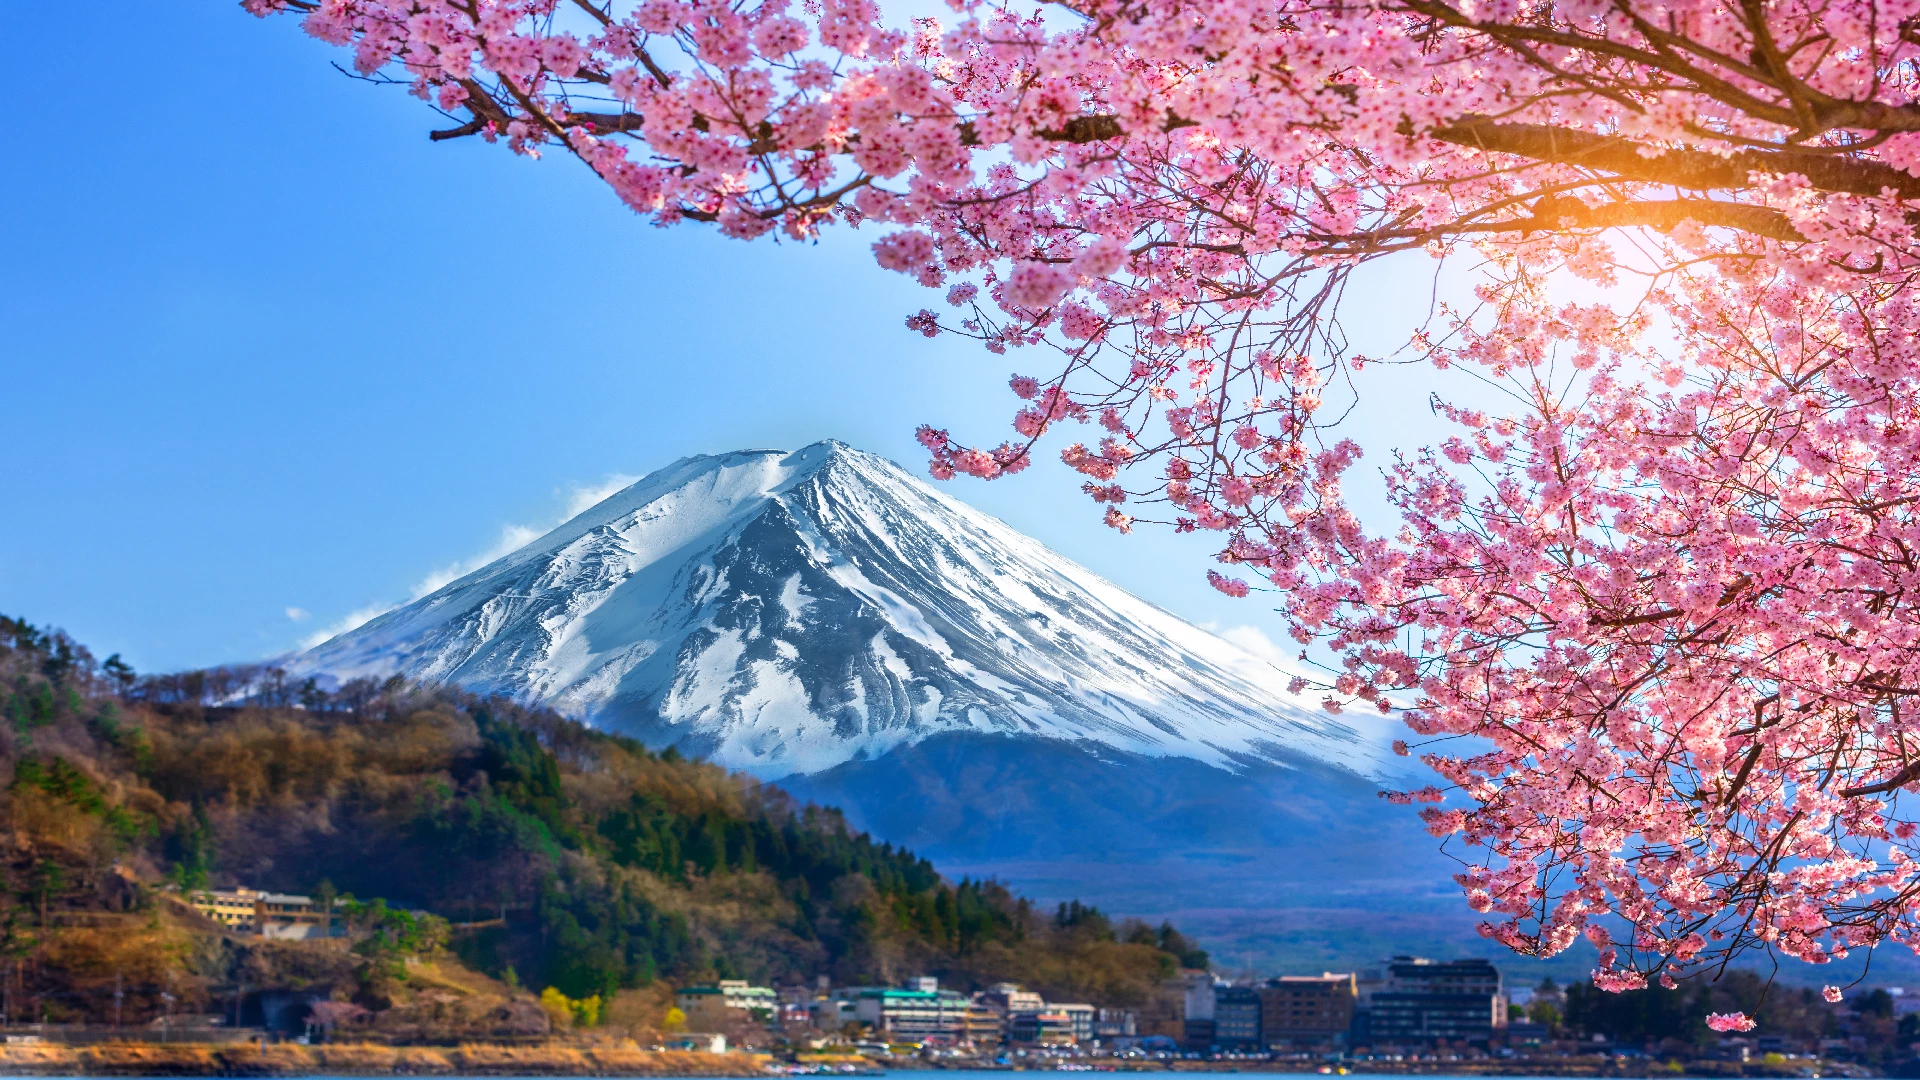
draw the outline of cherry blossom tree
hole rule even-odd
[[[1027,357],[1011,439],[987,448],[922,428],[935,477],[1017,473],[1049,436],[1116,530],[1152,522],[1220,537],[1214,586],[1233,596],[1270,591],[1302,641],[1331,650],[1324,705],[1402,713],[1445,785],[1401,794],[1463,860],[1459,881],[1489,936],[1524,954],[1554,955],[1584,935],[1600,950],[1595,982],[1614,991],[1714,970],[1759,950],[1820,964],[1881,943],[1920,948],[1920,846],[1908,787],[1920,782],[1920,625],[1909,602],[1920,585],[1920,354],[1912,288],[1920,194],[1920,0],[1076,0],[1037,7],[957,0],[950,17],[891,28],[866,0],[459,0],[246,0],[254,13],[294,12],[312,36],[350,49],[363,77],[400,82],[449,118],[433,139],[478,137],[527,156],[564,151],[591,167],[628,206],[661,224],[706,221],[730,236],[808,238],[831,223],[875,229],[878,262],[946,295],[907,324]],[[1437,402],[1457,435],[1384,464],[1397,528],[1368,529],[1342,488],[1362,452],[1337,429],[1363,358],[1347,347],[1337,315],[1352,274],[1372,259],[1426,255],[1477,260],[1475,305],[1444,310],[1393,359],[1470,373],[1499,387],[1510,406],[1493,412]]]

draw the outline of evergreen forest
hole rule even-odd
[[[835,809],[799,804],[772,785],[581,725],[551,711],[398,680],[356,680],[329,690],[264,666],[141,676],[115,656],[101,662],[64,634],[0,617],[0,809],[8,821],[0,887],[0,960],[6,1009],[28,996],[42,1014],[95,1015],[109,995],[125,1009],[154,1011],[166,992],[214,1001],[238,976],[216,946],[171,930],[184,890],[238,886],[310,894],[362,916],[360,954],[429,949],[506,986],[607,1001],[636,990],[714,978],[872,985],[928,973],[961,990],[1009,979],[1058,998],[1140,1008],[1157,998],[1180,968],[1205,967],[1207,955],[1171,926],[1118,922],[1079,902],[1043,910],[995,881],[948,880],[926,859],[851,829]],[[118,942],[93,912],[126,914]],[[372,966],[354,976],[363,984],[406,968]],[[134,947],[142,933],[166,947]]]

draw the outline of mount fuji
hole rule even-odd
[[[826,441],[796,451],[756,450],[679,460],[615,494],[519,550],[294,658],[293,670],[339,677],[397,674],[545,704],[658,747],[672,745],[845,809],[851,823],[930,855],[951,871],[995,874],[1043,897],[1080,896],[1129,913],[1178,915],[1250,951],[1301,945],[1330,962],[1353,932],[1313,929],[1362,902],[1377,912],[1363,949],[1391,948],[1393,917],[1430,935],[1432,918],[1464,931],[1445,862],[1411,816],[1384,808],[1376,789],[1406,780],[1410,763],[1391,754],[1394,725],[1379,717],[1332,716],[1287,687],[1292,674],[1128,593],[995,519],[932,489],[889,460]],[[1262,913],[1265,938],[1251,940],[1231,912]]]

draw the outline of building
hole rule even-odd
[[[1474,959],[1440,962],[1415,957],[1396,957],[1388,963],[1384,978],[1355,1015],[1352,1038],[1356,1043],[1405,1044],[1445,1041],[1487,1044],[1507,1019],[1500,973],[1489,961]]]
[[[1510,1047],[1537,1046],[1552,1038],[1552,1029],[1547,1023],[1523,1022],[1510,1022],[1505,1029],[1506,1044]]]
[[[836,1032],[857,1021],[854,1001],[840,996],[816,998],[810,1005],[811,1021],[812,1026],[823,1031]]]
[[[1022,990],[1018,985],[1010,983],[995,984],[979,995],[980,1002],[1004,1016],[1016,1013],[1041,1011],[1045,1004],[1043,998],[1037,993]]]
[[[196,910],[236,933],[251,934],[256,932],[258,911],[255,898],[258,894],[252,889],[241,888],[234,890],[203,890],[189,894],[188,903]]]
[[[777,993],[772,988],[753,986],[743,980],[722,980],[713,985],[678,988],[675,993],[676,1005],[685,1015],[688,1028],[695,1031],[716,1031],[745,1020],[766,1023],[776,1018],[779,1001]]]
[[[1007,1022],[1007,1043],[1032,1046],[1063,1046],[1075,1044],[1074,1017],[1065,1012],[1055,1011],[1051,1006],[1040,1010],[1015,1013],[1009,1016]]]
[[[1351,1027],[1357,995],[1357,981],[1354,975],[1326,973],[1321,976],[1283,976],[1269,980],[1260,987],[1262,1039],[1269,1048],[1290,1049],[1329,1046],[1344,1041]]]
[[[965,1040],[982,1049],[990,1049],[999,1045],[1005,1037],[1005,1014],[992,1008],[984,999],[984,995],[977,995],[969,1002],[965,1017]]]
[[[1492,1005],[1479,996],[1385,992],[1374,996],[1369,1013],[1367,1036],[1371,1042],[1397,1044],[1443,1040],[1484,1044],[1490,1040],[1497,1026]]]
[[[343,931],[339,917],[328,905],[317,904],[310,896],[259,891],[245,887],[230,890],[198,890],[187,895],[189,905],[233,932],[282,939],[303,939],[339,936]]]
[[[1047,1003],[1046,1011],[1065,1015],[1068,1019],[1075,1043],[1082,1042],[1093,1039],[1098,1010],[1090,1004],[1066,1003]]]
[[[258,932],[262,937],[297,940],[337,936],[344,931],[330,905],[319,904],[307,895],[260,892],[256,898],[256,923]]]
[[[1037,1018],[1048,1009],[1040,994],[1024,990],[1014,983],[999,983],[975,995],[969,1013],[969,1037],[978,1045],[1020,1042],[1037,1045],[1043,1034],[1050,1039],[1057,1039],[1057,1023],[1043,1025]],[[985,1029],[990,1022],[993,1030],[990,1034]]]
[[[1257,1050],[1264,1046],[1262,1035],[1261,998],[1258,990],[1250,987],[1217,986],[1214,993],[1213,1016],[1213,1045],[1223,1050]]]
[[[896,1040],[959,1042],[968,1037],[970,998],[955,992],[939,990],[936,979],[924,977],[909,981],[909,988],[862,988],[854,999],[856,1019]]]
[[[1092,1033],[1095,1038],[1106,1041],[1118,1038],[1131,1038],[1138,1035],[1137,1017],[1134,1011],[1104,1008],[1099,1010],[1093,1021]]]
[[[1202,1051],[1214,1046],[1214,1012],[1217,981],[1210,973],[1196,972],[1185,977],[1182,988],[1182,1042],[1187,1050]]]
[[[815,1005],[824,995],[813,986],[795,983],[774,987],[777,1004],[776,1018],[778,1027],[783,1031],[796,1032],[815,1027]]]
[[[1498,995],[1502,993],[1502,979],[1498,970],[1488,961],[1481,959],[1465,959],[1441,962],[1419,957],[1394,957],[1387,965],[1387,990],[1394,992],[1437,994]]]

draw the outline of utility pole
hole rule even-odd
[[[114,1028],[116,1033],[120,1031],[122,1024],[122,1007],[124,999],[123,981],[121,973],[116,972],[114,996]]]

